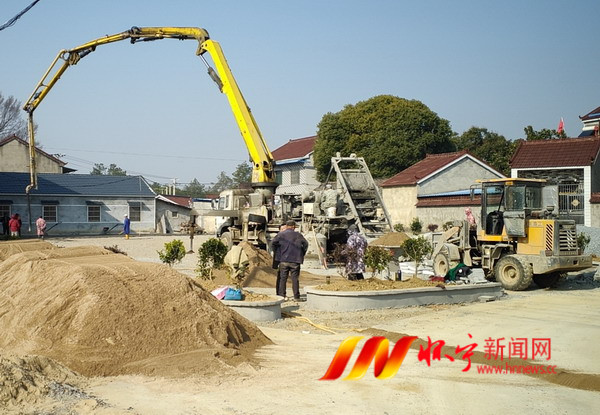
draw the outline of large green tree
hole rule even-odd
[[[251,182],[252,172],[252,166],[248,162],[244,162],[239,164],[236,169],[232,174],[232,178],[234,187],[238,187],[241,185],[246,184]]]
[[[165,186],[157,182],[152,182],[154,183],[150,184],[151,189],[156,193],[159,194],[163,193]]]
[[[112,162],[107,168],[103,163],[96,163],[90,173],[90,174],[95,175],[105,175],[122,176],[126,176],[127,172]]]
[[[455,150],[451,140],[452,132],[448,121],[441,118],[420,101],[401,98],[389,95],[379,95],[352,105],[347,105],[339,112],[325,114],[319,124],[314,151],[314,160],[320,180],[324,180],[330,170],[330,158],[340,151],[343,157],[354,153],[365,158],[374,177],[389,177],[408,167],[425,157],[427,153],[441,153]]]
[[[530,125],[524,128],[525,136],[526,141],[543,140],[548,140],[553,139],[568,138],[564,130],[559,133],[557,130],[548,129],[544,128],[544,129],[538,131],[534,130],[532,126]]]
[[[469,150],[470,153],[476,156],[507,176],[510,176],[510,160],[518,143],[508,140],[503,136],[494,132],[489,131],[485,128],[479,127],[472,127],[461,135],[453,138],[458,150]]]
[[[207,187],[203,184],[199,182],[195,177],[191,182],[186,184],[181,190],[178,194],[193,197],[204,197],[207,192]]]
[[[217,178],[217,180],[211,188],[210,187],[209,193],[215,193],[217,194],[224,190],[234,187],[234,182],[232,178],[227,175],[224,171],[222,171]]]

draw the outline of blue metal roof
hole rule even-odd
[[[122,176],[79,174],[38,174],[38,189],[31,192],[32,195],[61,195],[84,196],[114,196],[137,197],[154,197],[155,194],[142,176]],[[29,173],[5,172],[0,172],[0,195],[24,195],[26,186],[30,183]]]
[[[288,159],[286,160],[276,161],[275,167],[289,164],[300,163],[304,164],[304,163],[308,161],[309,158],[308,157],[304,157],[302,158]]]
[[[461,190],[446,192],[432,194],[422,195],[418,195],[419,198],[430,197],[442,197],[463,196],[469,196],[471,192],[470,188],[465,190]],[[474,188],[474,194],[477,195],[481,194],[481,188]]]
[[[594,129],[590,129],[588,130],[583,130],[578,137],[590,137],[595,135],[595,131]]]

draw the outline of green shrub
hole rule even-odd
[[[580,233],[577,237],[577,244],[581,251],[583,253],[590,242],[592,238],[588,235],[584,233]]]
[[[349,248],[347,244],[334,243],[334,248],[328,256],[329,258],[329,262],[332,262],[336,266],[338,274],[346,279],[348,276],[346,265],[350,262],[355,263],[360,259],[359,256],[358,250]]]
[[[396,223],[393,227],[393,229],[397,232],[404,232],[405,230],[405,228],[403,224],[401,223]]]
[[[418,236],[420,237],[407,239],[401,246],[403,250],[405,255],[415,262],[415,273],[417,273],[418,267],[423,260],[425,256],[432,252],[432,245],[422,236]]]
[[[176,239],[170,242],[164,243],[164,249],[160,251],[157,251],[160,259],[162,262],[167,264],[170,266],[177,262],[181,262],[184,257],[186,253],[185,246],[181,240]]]
[[[224,264],[224,258],[228,251],[227,247],[220,239],[212,238],[202,244],[198,252],[198,265],[196,272],[199,276],[205,279],[213,279],[213,269],[220,269]]]
[[[444,232],[447,231],[453,227],[453,221],[446,221],[442,226],[442,228]]]
[[[414,217],[410,225],[410,228],[413,234],[416,234],[414,235],[421,233],[423,226],[422,222],[418,219],[420,218]]]
[[[427,227],[430,232],[434,232],[438,229],[438,225],[436,224],[429,224]]]
[[[386,269],[389,263],[393,259],[393,255],[391,251],[385,248],[377,246],[368,246],[364,257],[364,261],[366,266],[372,269],[373,274],[379,274]]]

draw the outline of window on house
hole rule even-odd
[[[283,172],[281,171],[276,171],[275,174],[275,180],[277,184],[281,185],[283,182]]]
[[[171,214],[173,218],[177,218],[178,216],[178,212],[176,211],[171,211]]]
[[[135,222],[140,222],[141,220],[141,204],[130,204],[129,207],[129,217],[130,221]]]
[[[10,212],[10,205],[6,204],[2,204],[1,206],[0,204],[0,218],[6,217],[10,217],[11,216]]]
[[[56,205],[43,205],[42,208],[42,215],[45,221],[48,222],[57,222],[57,210],[58,206]]]
[[[300,182],[300,170],[291,170],[290,175],[291,173],[291,178],[290,183],[293,184],[299,184]]]
[[[88,222],[100,222],[101,220],[101,206],[97,205],[91,205],[87,207],[88,218]]]

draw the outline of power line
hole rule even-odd
[[[0,31],[1,31],[11,26],[27,12],[36,4],[41,0],[35,0],[28,6],[14,17],[10,19],[0,27]]]
[[[101,164],[92,161],[68,155],[64,155],[63,158],[69,160],[70,163],[76,166],[81,167],[87,168],[96,166],[96,164]],[[162,176],[153,174],[135,171],[127,169],[127,173],[132,173],[136,175],[141,175],[145,177],[148,177],[160,179],[171,180],[171,177]]]
[[[99,163],[85,159],[69,155],[63,155],[62,154],[60,158],[68,160],[70,165],[72,165],[76,167],[85,168],[95,167]],[[141,175],[147,178],[159,179],[166,180],[172,180],[172,177],[163,176],[126,169],[127,173],[131,173],[137,175]],[[198,181],[199,184],[208,185],[214,185],[215,181],[202,182]],[[186,185],[191,184],[191,182],[181,182],[180,185]]]
[[[159,154],[145,153],[132,153],[112,151],[92,150],[87,150],[64,148],[48,147],[44,148],[48,150],[59,151],[72,151],[76,152],[97,153],[113,154],[122,155],[128,155],[149,157],[170,158],[187,159],[204,160],[227,161],[243,162],[248,160],[227,158],[209,157],[188,156],[178,155]]]

